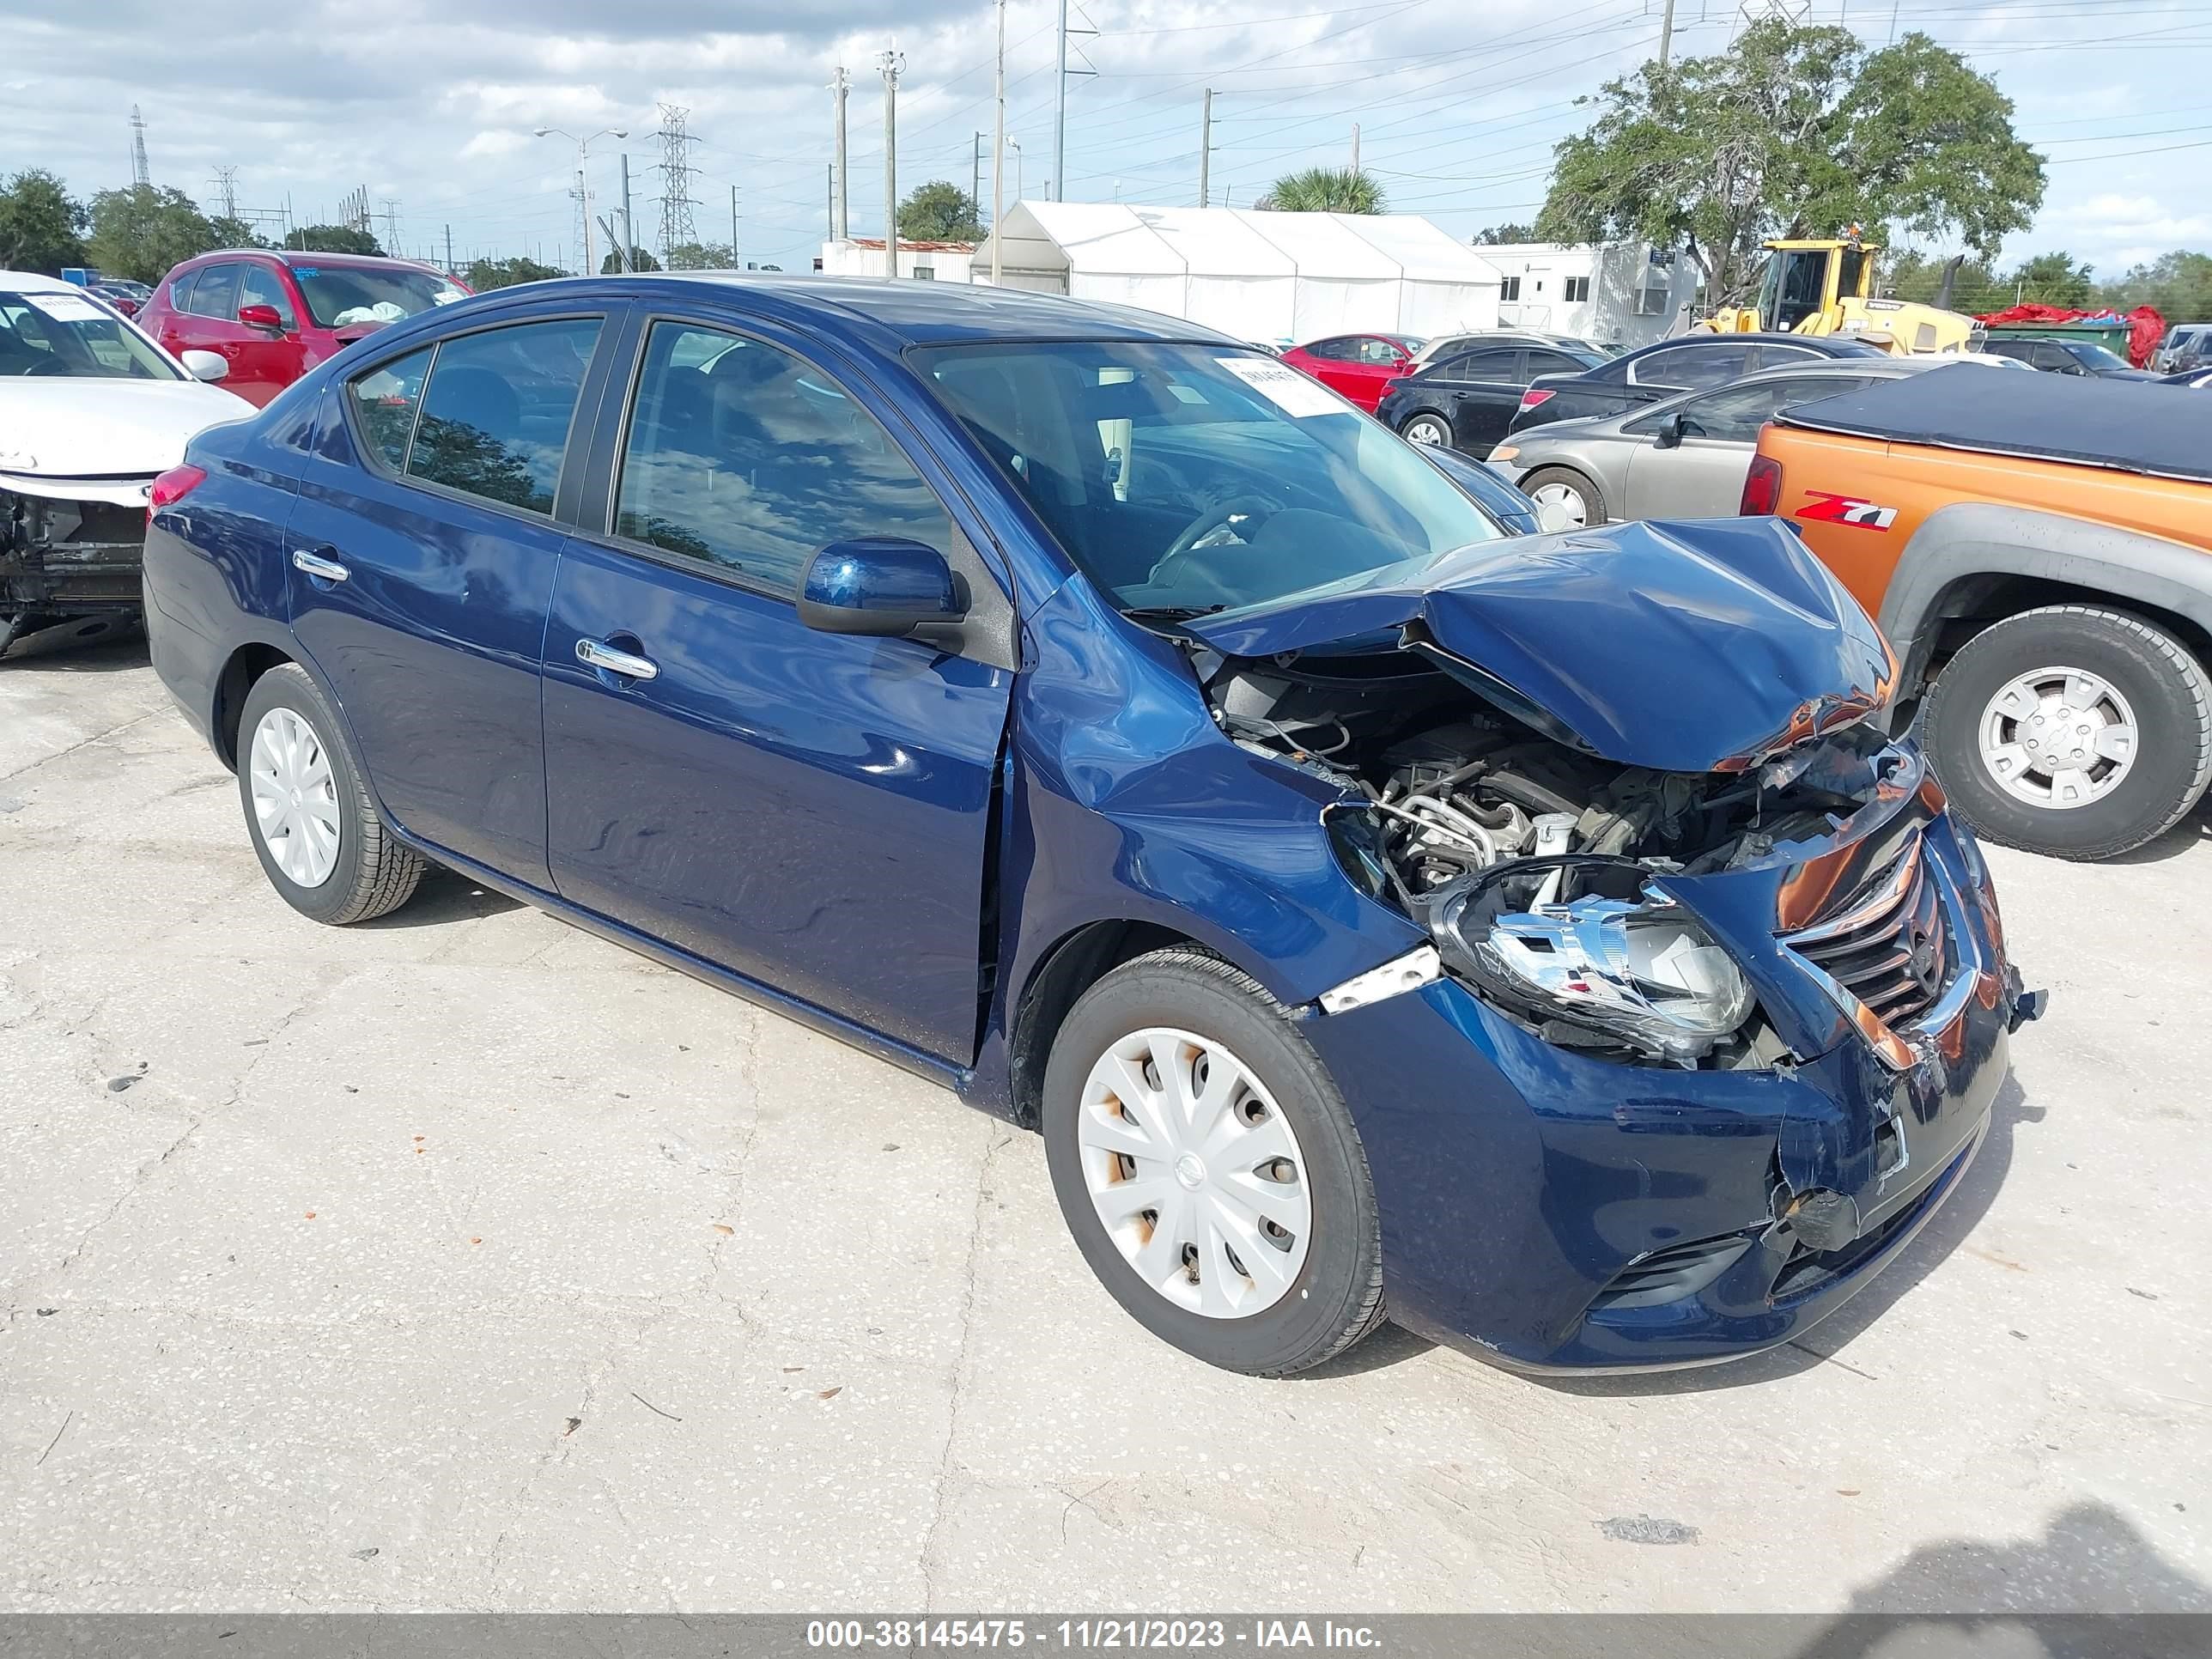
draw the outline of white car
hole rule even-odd
[[[141,559],[149,495],[154,477],[180,462],[188,440],[209,426],[254,415],[253,406],[214,386],[228,367],[216,353],[190,351],[179,362],[112,308],[72,284],[35,274],[0,271],[0,653],[29,629],[78,617],[123,618],[142,609]]]

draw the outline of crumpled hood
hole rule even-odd
[[[21,376],[0,379],[0,472],[47,477],[114,477],[155,475],[180,462],[188,440],[212,424],[252,416],[255,408],[234,395],[200,381]]]
[[[1186,630],[1218,650],[1243,658],[1352,644],[1395,631],[1402,647],[1420,649],[1498,704],[1620,763],[1684,772],[1741,769],[1782,747],[1847,721],[1887,702],[1895,682],[1895,660],[1871,619],[1791,530],[1771,517],[1734,520],[1644,522],[1480,544],[1389,566],[1287,599],[1190,621]]]

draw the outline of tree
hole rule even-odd
[[[210,224],[219,247],[228,248],[266,247],[270,246],[248,222],[237,218],[217,215],[210,218]]]
[[[1314,167],[1283,176],[1258,200],[1259,211],[1330,212],[1370,215],[1387,212],[1387,196],[1372,174],[1347,169]]]
[[[2177,250],[2164,255],[2152,264],[2134,266],[2116,282],[2104,285],[2098,292],[2097,302],[2125,312],[2141,305],[2150,304],[2171,321],[2191,321],[2212,317],[2212,257],[2202,252]]]
[[[667,268],[671,270],[726,270],[734,268],[734,258],[728,244],[690,242],[678,245],[669,250]]]
[[[480,257],[470,262],[463,275],[469,288],[477,292],[484,292],[510,285],[552,279],[566,273],[523,255],[510,258],[497,260]]]
[[[58,276],[62,268],[85,265],[88,258],[82,236],[90,219],[84,206],[68,195],[59,177],[44,169],[27,169],[15,173],[0,190],[0,268]]]
[[[2094,270],[2086,263],[2078,263],[2062,251],[2034,256],[2023,262],[2004,282],[2013,286],[2018,302],[2069,308],[2086,308],[2094,295]]]
[[[91,233],[86,250],[92,261],[106,274],[155,283],[177,263],[222,245],[212,225],[191,198],[178,190],[143,185],[99,192],[92,200],[90,213]]]
[[[300,228],[286,234],[283,245],[287,250],[333,252],[374,256],[383,256],[384,251],[373,235],[349,226],[317,224]]]
[[[949,181],[935,180],[919,185],[901,205],[898,215],[899,234],[905,239],[924,240],[980,241],[986,234],[978,204],[970,195]]]
[[[1846,28],[1795,27],[1778,18],[1745,30],[1727,53],[1644,68],[1603,88],[1591,127],[1560,143],[1538,234],[1563,241],[1634,235],[1662,247],[1685,247],[1703,270],[1714,304],[1737,303],[1754,283],[1763,241],[1781,237],[1829,237],[1856,223],[1879,241],[1894,231],[1957,244],[1993,259],[2005,234],[2028,225],[2046,187],[2042,159],[2014,133],[2012,103],[1959,56],[1917,32],[1873,52]]]
[[[634,245],[630,251],[630,270],[640,271],[659,270],[661,267],[658,260],[646,249]],[[623,268],[618,249],[611,249],[603,257],[599,269],[602,274],[614,274]]]
[[[1537,240],[1534,228],[1531,225],[1516,222],[1509,222],[1482,228],[1475,232],[1473,240],[1476,246],[1492,246],[1529,243]]]

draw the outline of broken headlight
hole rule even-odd
[[[1739,967],[1698,922],[1671,900],[1644,889],[1639,876],[1614,866],[1596,877],[1595,890],[1569,896],[1584,872],[1564,862],[1547,868],[1492,871],[1440,892],[1430,919],[1447,960],[1462,976],[1557,1039],[1573,1042],[1579,1032],[1671,1062],[1692,1066],[1744,1025],[1754,1009],[1753,993]]]

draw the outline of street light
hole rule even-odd
[[[580,140],[563,130],[541,125],[533,130],[533,137],[559,136],[576,143],[578,150],[577,179],[583,219],[583,274],[593,274],[595,269],[592,236],[592,213],[586,167],[589,143],[602,137],[627,138],[627,129],[602,130]],[[629,251],[625,248],[618,257],[618,267],[628,268]],[[626,222],[623,232],[627,238],[632,233]]]

